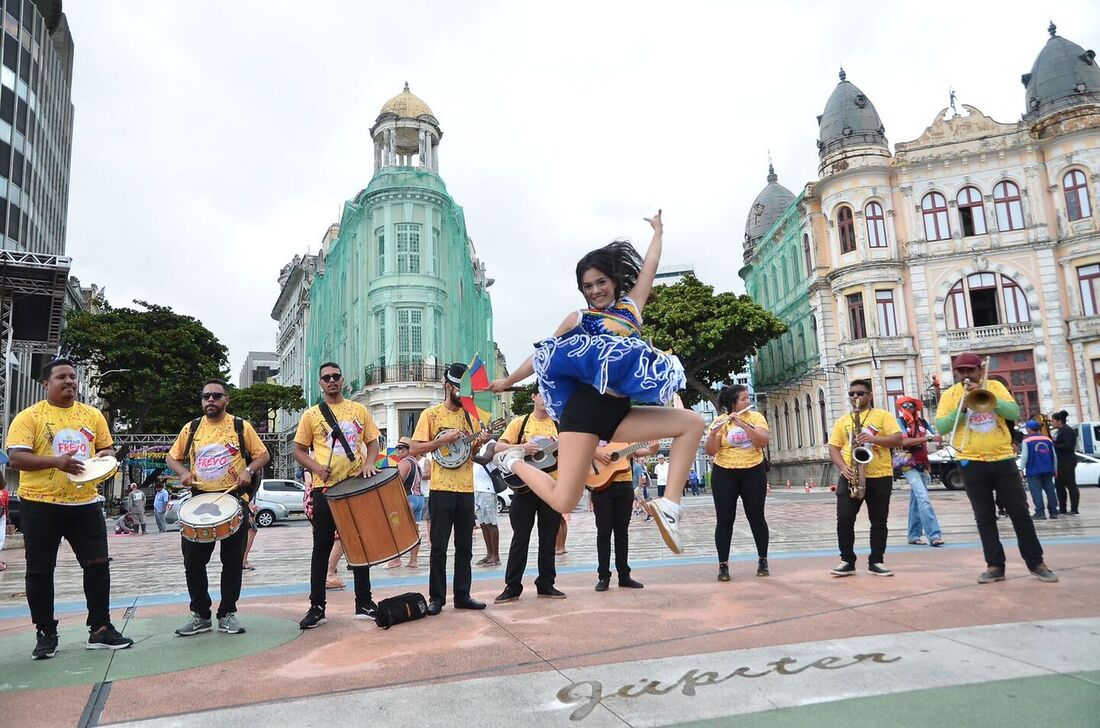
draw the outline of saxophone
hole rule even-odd
[[[856,479],[849,481],[849,494],[852,499],[862,500],[865,496],[866,490],[866,479],[865,466],[873,460],[873,451],[865,446],[858,445],[856,438],[862,430],[862,426],[858,409],[853,409],[851,414],[853,423],[850,439],[851,460],[856,472]]]

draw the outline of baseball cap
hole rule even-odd
[[[977,354],[969,353],[964,353],[955,358],[953,365],[953,368],[971,367],[976,368],[980,368],[982,365],[982,360]]]
[[[1039,422],[1035,420],[1028,420],[1026,423],[1026,427],[1030,430],[1039,430],[1040,426]]]

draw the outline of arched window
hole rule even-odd
[[[795,402],[795,418],[797,438],[797,446],[800,448],[804,447],[803,436],[803,429],[801,405],[800,401],[796,397]]]
[[[783,445],[781,435],[781,430],[779,427],[780,420],[778,407],[777,406],[773,408],[773,421],[776,428],[776,444],[778,449],[782,449]]]
[[[812,447],[816,444],[815,439],[815,428],[813,420],[813,409],[811,396],[807,393],[805,396],[805,408],[807,419],[808,444]]]
[[[791,424],[789,402],[784,402],[784,438],[788,448],[792,447],[794,442],[791,435]]]
[[[887,247],[886,229],[882,205],[877,202],[869,202],[865,208],[865,217],[869,247],[874,248],[883,248]]]
[[[950,229],[948,220],[946,200],[944,196],[937,192],[931,192],[924,196],[921,203],[926,239],[930,241],[944,240],[950,238]]]
[[[827,442],[829,438],[830,430],[829,430],[825,396],[823,389],[819,389],[818,396],[819,419],[823,440],[823,442]]]
[[[982,196],[976,188],[967,186],[958,192],[957,202],[960,225],[963,236],[969,236],[982,235],[987,233]]]
[[[994,188],[993,193],[995,207],[998,223],[998,230],[1002,232],[1021,229],[1024,227],[1019,187],[1015,183],[1006,180],[998,183]]]
[[[1013,279],[998,273],[983,272],[969,275],[959,281],[949,290],[945,304],[945,315],[948,327],[952,329],[963,329],[996,325],[1025,323],[1030,321],[1030,312],[1028,302],[1022,289]]]
[[[1091,211],[1085,174],[1079,170],[1072,170],[1063,176],[1063,187],[1065,196],[1068,219],[1072,221],[1090,217]]]
[[[840,244],[840,250],[842,254],[853,252],[856,247],[853,215],[851,207],[843,206],[839,208],[837,215],[837,225]]]
[[[808,234],[804,234],[803,239],[803,252],[806,276],[808,277],[812,275],[813,271],[813,266],[810,245],[810,239]]]

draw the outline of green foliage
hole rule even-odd
[[[513,393],[511,409],[514,416],[520,416],[532,413],[534,409],[534,405],[531,394],[526,387]]]
[[[109,420],[123,422],[132,433],[177,432],[185,422],[201,414],[198,396],[206,379],[227,377],[227,349],[197,319],[173,312],[171,308],[141,301],[134,301],[142,309],[112,308],[106,304],[100,313],[70,310],[62,338],[63,348],[76,363],[92,366],[103,374],[96,382]]]
[[[298,411],[305,408],[306,404],[301,386],[284,386],[270,383],[260,382],[243,389],[230,386],[228,412],[248,420],[260,431],[265,431],[273,413],[278,410]]]
[[[713,387],[731,380],[736,373],[744,369],[748,358],[770,341],[788,331],[786,324],[746,295],[738,296],[730,292],[715,293],[713,288],[689,274],[676,284],[655,286],[644,308],[644,336],[651,338],[657,348],[670,351],[679,357],[685,369],[688,387],[681,395],[684,404],[689,407],[705,398],[716,404],[717,394]]]

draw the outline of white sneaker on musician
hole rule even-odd
[[[654,518],[663,539],[670,550],[676,554],[683,554],[683,549],[679,526],[679,522],[682,510],[680,505],[664,497],[647,501],[643,504],[647,512]]]
[[[512,465],[523,460],[525,452],[522,446],[511,447],[496,454],[493,459],[494,464],[506,474],[512,474]]]

